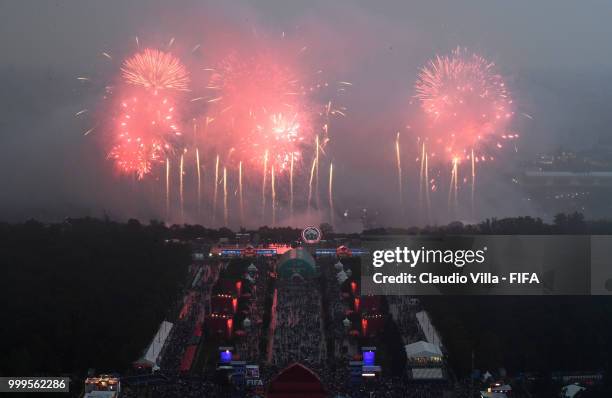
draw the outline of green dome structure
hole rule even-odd
[[[304,278],[311,278],[316,274],[315,261],[311,254],[306,249],[300,248],[295,248],[283,253],[279,260],[278,272],[281,278],[290,278],[294,276],[294,274],[298,274]]]

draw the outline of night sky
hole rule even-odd
[[[410,130],[413,87],[419,68],[437,54],[446,54],[461,45],[492,59],[507,81],[518,107],[511,127],[521,135],[517,149],[501,157],[481,176],[478,218],[522,214],[539,215],[538,210],[520,200],[523,195],[509,175],[539,152],[552,152],[562,148],[586,148],[612,142],[612,41],[612,3],[605,1],[381,1],[229,1],[67,1],[6,0],[0,2],[0,181],[0,220],[21,220],[33,217],[52,221],[69,216],[110,216],[117,219],[162,217],[156,194],[159,184],[151,182],[143,187],[126,178],[118,178],[105,154],[103,128],[82,136],[101,116],[92,110],[86,117],[74,117],[82,108],[96,110],[106,83],[116,78],[119,60],[135,51],[135,36],[148,46],[163,45],[174,37],[176,51],[186,53],[185,60],[192,71],[210,64],[219,50],[230,47],[239,50],[254,37],[266,39],[273,48],[284,32],[287,41],[308,47],[308,67],[323,69],[336,80],[354,84],[344,98],[348,116],[333,122],[327,155],[333,159],[336,179],[335,200],[338,211],[367,207],[379,209],[383,222],[395,225],[398,212],[394,146],[395,133],[401,130],[405,152],[407,220],[418,211],[416,204],[418,166],[409,148],[415,139]],[[77,80],[78,75],[91,77],[92,81],[85,85]],[[202,222],[189,212],[187,222]],[[197,44],[202,45],[196,55],[188,51]],[[101,53],[110,53],[116,61],[111,63]]]

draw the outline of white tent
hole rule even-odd
[[[202,275],[203,270],[204,269],[200,267],[195,275],[191,286],[193,287],[191,288],[195,288],[195,287],[200,280]]]
[[[577,393],[582,391],[586,389],[585,388],[579,385],[575,384],[569,384],[571,385],[564,386],[561,391],[562,395],[563,398],[573,398]]]
[[[504,393],[497,392],[481,391],[480,394],[481,398],[507,398],[507,395]]]
[[[159,356],[162,349],[172,329],[173,325],[172,323],[167,321],[163,321],[160,326],[157,332],[146,351],[143,357],[136,362],[136,364],[148,366],[155,366],[158,362]]]
[[[443,345],[436,329],[432,324],[426,311],[421,311],[415,314],[420,327],[423,332],[425,336],[427,341],[436,345],[442,347]]]
[[[337,273],[336,278],[339,284],[341,284],[348,279],[348,278],[347,274],[343,271],[341,271]]]
[[[407,354],[408,359],[421,358],[441,358],[443,355],[439,346],[424,341],[420,341],[405,346],[406,356]]]

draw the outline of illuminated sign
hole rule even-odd
[[[336,256],[337,254],[337,249],[333,248],[322,248],[320,249],[316,249],[315,251],[315,255],[318,256]],[[368,254],[368,251],[364,249],[356,248],[358,249],[350,249],[351,254],[354,256],[362,256]]]
[[[239,249],[225,249],[220,253],[224,256],[240,256],[241,254],[241,250]]]
[[[364,351],[363,354],[363,364],[366,366],[373,366],[375,361],[375,352],[373,351]]]
[[[316,244],[320,242],[322,238],[322,233],[319,228],[318,228],[314,226],[308,226],[301,232],[302,240],[307,244]]]
[[[277,254],[277,250],[275,249],[258,249],[257,251],[257,255],[261,255],[266,256],[275,255]]]
[[[232,360],[232,352],[228,350],[224,350],[226,351],[220,351],[220,362],[223,363],[230,363]]]

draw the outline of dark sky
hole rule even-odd
[[[334,125],[329,152],[337,169],[336,203],[339,208],[375,206],[392,219],[397,210],[393,148],[394,133],[410,123],[408,107],[418,69],[437,53],[447,53],[458,46],[465,46],[493,60],[507,80],[518,105],[514,128],[521,133],[519,154],[495,165],[485,176],[481,216],[529,213],[537,215],[537,209],[521,205],[521,193],[510,183],[506,172],[538,151],[553,151],[563,146],[580,144],[586,148],[610,136],[612,75],[612,4],[608,1],[368,1],[156,1],[0,0],[0,166],[0,219],[16,220],[32,217],[56,219],[68,216],[109,214],[118,218],[136,216],[144,219],[158,215],[157,186],[153,182],[144,187],[114,176],[102,150],[99,130],[86,137],[82,135],[96,120],[73,116],[82,108],[94,108],[104,82],[116,76],[116,66],[101,55],[104,50],[119,59],[134,49],[134,36],[149,45],[165,43],[174,37],[177,48],[188,48],[201,43],[202,58],[191,61],[205,64],[210,54],[227,45],[239,46],[242,39],[251,36],[280,37],[282,32],[309,47],[309,61],[331,73],[337,79],[354,83],[346,100],[349,115]],[[76,76],[91,76],[93,82],[86,88],[76,80]],[[412,197],[416,191],[407,181],[407,197]],[[406,173],[417,173],[415,165],[408,162]],[[523,112],[533,116],[533,120],[519,116]]]

